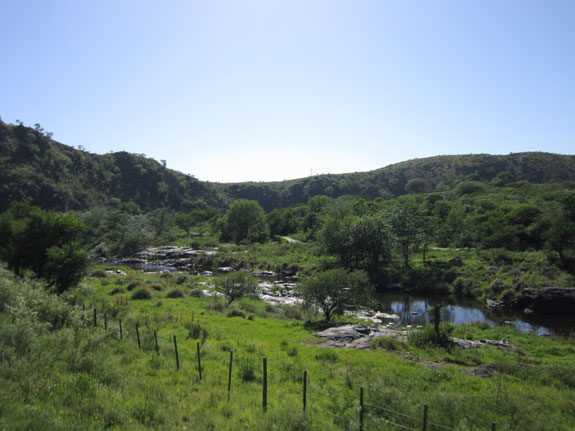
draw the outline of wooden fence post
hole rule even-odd
[[[263,394],[262,405],[264,414],[267,410],[267,359],[265,356],[263,359]]]
[[[120,336],[120,340],[124,339],[123,338],[122,323],[122,319],[119,319],[119,326]]]
[[[104,328],[107,332],[107,313],[105,313],[104,316]]]
[[[304,413],[306,411],[307,399],[307,371],[304,371],[303,382],[303,409]]]
[[[97,311],[95,307],[93,310],[93,323],[94,327],[97,327]]]
[[[177,344],[176,335],[173,336],[175,350],[175,354],[176,360],[177,370],[179,370],[179,357],[178,353]]]
[[[492,422],[492,431],[496,431],[496,422]]]
[[[139,331],[139,324],[136,324],[136,332],[137,336],[138,348],[141,349],[141,345]]]
[[[154,336],[155,342],[156,352],[159,356],[159,348],[157,336],[157,332],[154,328]]]
[[[233,354],[233,350],[230,350],[230,358],[229,367],[228,386],[228,402],[230,399],[231,390],[232,372]]]
[[[364,388],[360,386],[360,401],[359,420],[360,424],[359,425],[359,431],[363,431],[364,427]]]
[[[424,405],[424,412],[423,425],[422,429],[423,431],[427,431],[428,412],[428,406],[426,405]]]
[[[201,363],[200,348],[200,344],[198,340],[197,345],[197,351],[198,365],[199,379],[202,380],[202,370]]]

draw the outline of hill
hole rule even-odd
[[[337,197],[343,195],[360,195],[371,199],[396,197],[409,192],[439,192],[451,189],[464,181],[490,182],[497,185],[520,181],[536,183],[575,181],[575,156],[535,152],[495,155],[480,154],[443,156],[411,160],[372,171],[344,174],[329,174],[279,182],[256,182],[221,184],[200,181],[193,177],[167,168],[162,164],[141,154],[118,152],[101,155],[94,154],[59,143],[53,140],[38,127],[32,128],[21,125],[10,125],[0,121],[0,211],[4,211],[14,202],[26,200],[47,210],[79,210],[101,205],[121,207],[147,211],[164,207],[180,210],[211,207],[224,209],[235,199],[257,200],[266,211],[306,202],[311,197],[318,195]]]
[[[0,211],[4,211],[14,202],[26,200],[47,210],[81,210],[100,205],[132,207],[136,206],[138,210],[148,211],[156,208],[165,207],[176,209],[203,208],[211,206],[222,206],[220,199],[208,183],[201,182],[192,176],[168,169],[158,162],[143,155],[124,152],[97,155],[59,143],[53,140],[38,127],[34,129],[21,125],[9,125],[0,121]]]

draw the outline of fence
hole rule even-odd
[[[365,402],[365,388],[360,387],[356,398],[343,396],[355,406],[357,423],[357,430],[362,431],[391,430],[416,431],[459,431],[454,428],[435,423],[429,419],[430,413],[428,406],[424,404],[421,409],[421,417],[392,410],[385,407]],[[333,413],[314,405],[310,401],[312,395],[319,394],[331,399],[332,394],[327,393],[319,387],[310,384],[310,378],[308,371],[304,371],[302,377],[302,390],[301,394],[302,406],[302,413],[308,415],[313,419],[331,426],[335,424],[348,422],[348,418]],[[267,357],[262,357],[262,411],[266,414],[268,407],[268,364]],[[233,350],[230,351],[227,380],[227,396],[230,401],[232,385]],[[198,376],[200,382],[202,379],[201,344],[198,340],[196,349]],[[90,323],[87,318],[84,305],[84,321],[95,328],[99,328],[97,308],[93,308],[93,317]],[[180,367],[180,362],[176,335],[173,335],[174,356],[177,371]],[[139,351],[143,350],[140,335],[139,324],[135,323],[134,328]],[[160,348],[158,343],[157,330],[153,329],[154,350],[156,354],[160,354]],[[124,340],[124,330],[121,319],[118,319],[119,340]],[[104,325],[104,330],[108,331],[109,317],[105,312],[103,317]],[[491,422],[491,431],[496,431],[497,427],[496,422]],[[332,422],[326,422],[324,417],[329,417]]]

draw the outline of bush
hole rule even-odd
[[[231,310],[227,313],[227,317],[231,318],[232,317],[238,317],[245,318],[245,314],[241,311],[237,310]]]
[[[108,274],[103,270],[97,270],[92,272],[91,276],[97,278],[104,278],[108,276]]]
[[[255,369],[255,367],[251,361],[242,361],[239,365],[239,375],[242,381],[245,382],[252,382],[256,380]]]
[[[166,296],[168,298],[184,298],[185,296],[183,292],[179,289],[175,289],[167,293]]]
[[[321,361],[325,363],[325,362],[329,362],[334,363],[338,360],[338,355],[334,352],[331,350],[326,350],[314,356],[316,359]]]
[[[131,298],[131,299],[135,300],[139,300],[152,299],[153,295],[150,291],[144,288],[141,288],[134,292],[134,293]]]
[[[110,293],[110,295],[114,295],[122,293],[124,293],[124,290],[121,288],[117,287],[113,289]]]
[[[136,288],[141,286],[141,283],[137,281],[133,281],[129,283],[127,287],[127,290],[130,291],[134,290]]]
[[[371,349],[382,349],[392,351],[401,351],[406,349],[407,344],[403,341],[395,337],[377,337],[372,340],[371,345]]]
[[[163,291],[166,289],[163,286],[159,285],[154,285],[150,286],[156,291]]]
[[[439,333],[437,333],[432,325],[426,325],[423,330],[411,332],[407,341],[415,346],[419,347],[423,347],[431,345],[444,347],[448,347],[451,345],[450,338],[450,334],[453,328],[447,324],[443,323],[440,324]]]
[[[176,284],[180,285],[184,283],[188,280],[188,277],[183,275],[179,276],[178,276],[175,282],[176,282]]]
[[[212,310],[218,312],[224,312],[226,308],[225,304],[219,301],[215,301],[205,307],[210,310]]]
[[[204,295],[204,294],[201,289],[194,288],[189,291],[189,296],[194,297],[203,297]]]
[[[188,338],[195,339],[201,339],[202,345],[207,338],[208,336],[208,330],[199,323],[197,322],[188,322],[184,325],[188,332]]]

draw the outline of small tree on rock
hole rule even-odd
[[[215,286],[216,290],[224,295],[228,300],[228,305],[232,303],[233,301],[242,297],[257,297],[257,282],[253,276],[245,272],[238,271],[219,277],[215,281]]]
[[[352,311],[370,304],[373,296],[373,289],[369,282],[367,274],[363,271],[355,271],[349,272],[343,269],[338,268],[325,271],[313,277],[306,280],[301,287],[301,291],[304,302],[307,306],[317,308],[323,312],[326,321],[330,321],[335,316],[344,314],[345,311]]]

